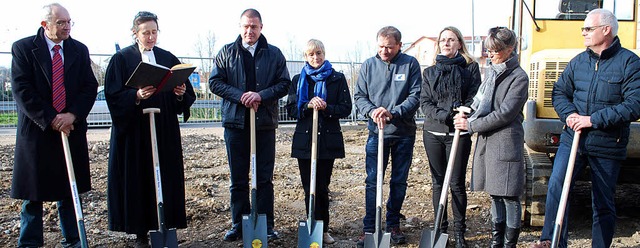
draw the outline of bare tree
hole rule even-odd
[[[301,50],[298,45],[295,38],[295,35],[288,34],[288,41],[289,43],[288,50],[286,50],[286,56],[287,60],[291,60],[298,61],[303,59],[303,55]]]
[[[204,36],[204,37],[200,34],[197,35],[197,41],[195,45],[194,44],[196,54],[200,58],[201,62],[200,68],[202,72],[203,76],[211,72],[213,68],[213,62],[216,55],[214,49],[216,41],[216,37],[214,31],[208,31]]]
[[[357,41],[356,44],[353,49],[349,51],[344,54],[345,58],[341,58],[343,61],[359,63],[363,62],[365,59],[371,56],[367,51],[371,51],[371,44],[368,42]]]

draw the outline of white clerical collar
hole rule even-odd
[[[142,61],[154,64],[156,64],[156,59],[153,50],[143,50],[145,49],[141,50],[141,55]]]

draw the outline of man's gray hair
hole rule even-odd
[[[57,3],[53,3],[43,6],[43,17],[42,21],[48,22],[53,21],[52,19],[53,15],[52,10],[54,7],[63,8],[63,7],[61,4]]]
[[[589,12],[587,16],[587,17],[595,15],[598,15],[599,19],[599,25],[606,25],[611,27],[613,37],[617,36],[618,28],[618,21],[615,15],[610,11],[606,9],[604,9],[598,8],[600,9],[595,9]]]

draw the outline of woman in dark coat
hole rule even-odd
[[[423,130],[423,140],[429,163],[433,186],[432,202],[436,213],[438,208],[454,134],[453,117],[456,113],[455,108],[459,106],[470,106],[474,96],[481,82],[479,67],[467,50],[461,33],[456,27],[446,27],[440,32],[436,49],[435,65],[424,69],[420,101],[422,111],[425,115]],[[460,248],[467,247],[464,235],[466,228],[466,217],[467,197],[465,185],[467,163],[471,148],[471,135],[467,132],[461,132],[450,181],[452,209],[454,221],[456,247]],[[441,231],[446,234],[448,226],[447,216],[445,213],[441,225]]]
[[[149,114],[143,114],[142,110],[146,108],[160,108],[160,113],[155,114],[157,138],[163,193],[165,219],[167,228],[186,228],[184,173],[180,129],[177,115],[182,113],[185,121],[189,118],[189,108],[195,100],[195,94],[191,85],[188,81],[170,91],[156,93],[154,88],[150,86],[140,89],[128,88],[125,83],[140,62],[144,61],[170,67],[180,63],[176,56],[165,50],[155,47],[158,31],[157,15],[147,12],[139,12],[134,19],[132,30],[136,43],[117,52],[111,59],[106,72],[105,87],[105,95],[113,122],[109,158],[108,185],[108,203],[109,229],[137,235],[137,246],[148,246],[147,231],[158,229],[157,220]]]
[[[462,115],[456,115],[454,122],[455,128],[478,134],[473,163],[471,189],[477,191],[486,191],[491,197],[491,210],[493,226],[491,247],[516,247],[521,225],[521,205],[519,197],[524,191],[525,170],[523,154],[524,144],[524,132],[522,124],[523,118],[522,110],[528,95],[528,84],[529,80],[526,73],[519,65],[517,56],[514,52],[517,42],[517,38],[514,32],[504,27],[497,27],[491,29],[484,43],[490,58],[491,62],[485,73],[485,77],[471,105],[475,112],[469,117]]]
[[[305,191],[305,202],[307,207],[309,202],[312,131],[312,124],[313,108],[318,109],[318,122],[316,192],[316,198],[315,219],[323,221],[323,241],[326,245],[336,242],[328,233],[329,225],[329,185],[335,158],[345,158],[344,144],[339,119],[347,116],[351,113],[352,105],[349,88],[344,75],[334,70],[329,61],[325,60],[325,51],[323,43],[318,40],[312,39],[308,41],[304,56],[307,62],[303,68],[301,73],[293,77],[288,96],[287,111],[290,116],[298,119],[292,143],[292,151],[291,156],[298,159],[302,184]]]

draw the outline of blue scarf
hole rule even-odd
[[[319,97],[326,101],[327,90],[326,89],[326,79],[331,75],[332,71],[332,67],[331,63],[326,59],[323,64],[317,69],[312,68],[307,62],[301,71],[297,87],[298,102],[297,100],[298,114],[298,118],[300,118],[301,114],[304,110],[302,109],[305,104],[309,102],[308,91],[308,87],[307,76],[308,74],[315,83],[314,91],[314,95]]]

